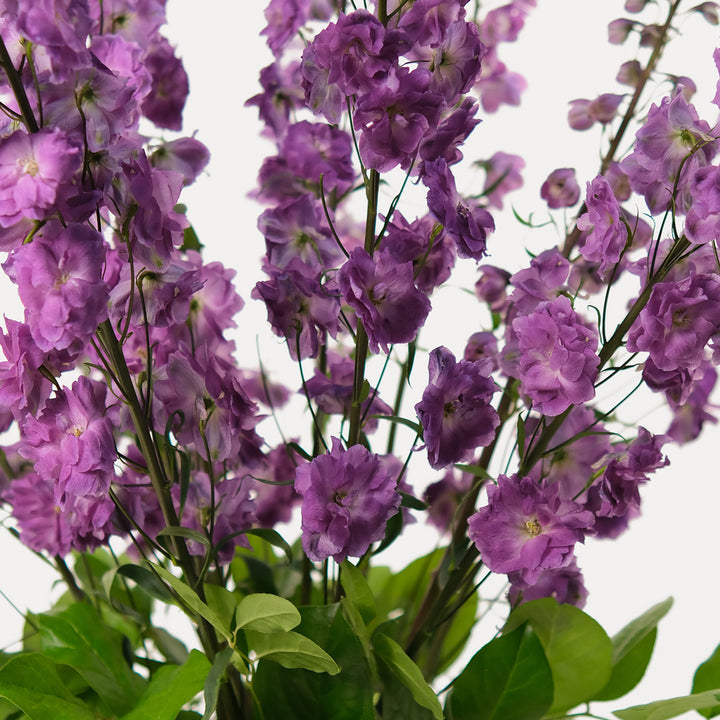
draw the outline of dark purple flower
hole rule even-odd
[[[485,210],[477,206],[469,206],[457,193],[454,177],[443,157],[434,161],[425,163],[423,181],[428,189],[427,198],[428,209],[456,243],[458,256],[480,260],[486,253],[486,240],[488,231],[494,230],[494,223],[490,214]]]
[[[574,168],[561,168],[553,171],[544,182],[540,190],[540,195],[547,203],[549,208],[554,209],[566,207],[571,207],[577,203],[580,193],[580,189],[576,179]]]
[[[573,563],[575,543],[582,542],[592,526],[593,514],[571,500],[559,498],[557,484],[545,485],[526,477],[499,475],[497,485],[488,485],[488,504],[469,518],[468,534],[480,552],[484,564],[491,570],[498,573],[517,573],[519,578],[529,585],[534,585],[545,571],[569,567]]]
[[[444,103],[443,97],[430,89],[431,73],[423,67],[410,71],[405,67],[396,68],[382,83],[373,86],[372,91],[358,97],[354,115],[355,128],[359,130],[359,152],[365,166],[385,173],[398,165],[407,170],[415,158],[420,144],[430,129],[437,126]]]
[[[152,77],[152,88],[141,104],[141,113],[159,127],[174,130],[182,130],[182,113],[189,90],[189,82],[181,60],[175,56],[174,49],[164,37],[156,35],[152,41],[145,59],[145,65]]]
[[[337,275],[337,281],[344,299],[355,311],[366,330],[371,351],[376,353],[381,347],[386,353],[390,344],[411,342],[415,338],[419,329],[423,325],[431,307],[429,299],[414,284],[413,267],[411,262],[398,264],[387,250],[381,250],[372,257],[362,248],[355,248],[347,262],[342,266]]]
[[[487,303],[490,309],[494,312],[498,312],[502,311],[506,304],[507,296],[506,290],[511,278],[510,273],[503,269],[490,265],[484,265],[479,268],[480,276],[474,286],[476,294],[480,300]]]
[[[320,344],[325,344],[325,336],[328,332],[334,337],[340,328],[340,305],[337,292],[320,283],[322,271],[308,266],[295,257],[284,269],[266,265],[265,270],[271,280],[257,283],[251,297],[265,301],[268,313],[268,319],[276,335],[287,339],[288,350],[293,360],[317,356]]]
[[[583,403],[593,398],[595,394],[594,384],[600,359],[596,353],[598,339],[597,334],[573,309],[569,299],[563,295],[554,300],[541,303],[533,313],[515,319],[511,326],[518,338],[520,355],[519,364],[521,391],[532,400],[534,409],[543,414],[553,416],[559,415],[572,405]]]
[[[605,277],[610,269],[619,262],[628,240],[627,226],[621,219],[621,208],[607,180],[602,176],[597,176],[592,182],[587,184],[586,203],[587,211],[577,221],[578,229],[587,232],[579,251],[588,262],[599,264],[600,277]]]
[[[449,468],[441,479],[428,485],[423,494],[423,500],[428,506],[427,521],[441,532],[445,533],[451,531],[453,516],[459,505],[472,486],[474,478],[470,473],[460,473],[453,468]]]
[[[423,427],[423,436],[430,464],[434,468],[439,469],[471,458],[476,448],[486,446],[494,439],[499,420],[497,413],[490,403],[498,387],[484,372],[487,368],[484,362],[456,361],[454,356],[446,347],[438,347],[429,354],[429,381],[420,402],[415,405],[415,410]]]
[[[299,62],[292,63],[286,66],[281,66],[277,61],[261,70],[259,80],[264,91],[252,97],[246,101],[245,106],[257,106],[260,119],[265,123],[266,127],[263,133],[277,138],[281,136],[289,122],[291,112],[305,106],[305,95],[302,85]]]
[[[295,489],[302,497],[302,543],[306,554],[312,561],[321,561],[331,557],[339,563],[349,556],[361,557],[373,543],[382,539],[387,521],[396,513],[400,504],[400,496],[396,490],[396,478],[392,477],[385,464],[360,444],[345,450],[338,438],[333,438],[331,452],[317,457],[313,461],[298,466],[295,478]]]
[[[179,173],[184,177],[184,186],[192,184],[206,167],[210,160],[210,154],[208,148],[194,137],[184,137],[168,142],[162,143],[154,149],[149,159],[152,166],[161,170]]]
[[[420,144],[418,154],[423,161],[431,161],[443,156],[449,166],[458,162],[464,157],[458,148],[467,138],[480,121],[474,117],[478,109],[477,102],[469,97],[465,97],[459,106],[446,113],[436,127],[430,127]]]

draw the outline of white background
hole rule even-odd
[[[688,693],[695,668],[720,644],[718,601],[720,586],[720,482],[716,449],[720,444],[720,427],[708,427],[702,440],[688,448],[666,447],[672,463],[644,488],[643,515],[619,541],[591,541],[578,552],[590,594],[586,609],[611,635],[650,606],[672,594],[676,604],[661,626],[655,654],[645,679],[633,694],[600,711],[609,717],[610,709]],[[264,156],[275,152],[273,146],[260,138],[256,109],[243,107],[245,99],[258,92],[257,73],[272,59],[259,33],[264,25],[262,2],[168,0],[169,33],[190,75],[191,93],[185,115],[185,132],[193,133],[210,148],[213,158],[206,175],[184,194],[190,218],[206,248],[205,257],[238,269],[237,286],[247,305],[238,318],[241,363],[254,365],[256,334],[266,363],[283,369],[286,351],[265,329],[265,308],[250,299],[250,289],[261,277],[259,261],[264,244],[255,226],[261,208],[246,198]],[[539,0],[540,7],[532,12],[517,44],[501,46],[501,58],[529,81],[521,107],[503,110],[496,116],[485,115],[465,153],[467,161],[492,155],[497,150],[521,154],[526,160],[525,189],[511,197],[521,216],[547,217],[538,189],[545,177],[556,167],[576,167],[581,186],[593,177],[599,164],[600,129],[577,134],[566,127],[567,102],[576,98],[592,98],[603,92],[625,92],[613,79],[621,62],[634,57],[634,41],[621,48],[607,45],[607,22],[624,14],[620,0]],[[680,20],[681,36],[672,43],[660,70],[693,77],[700,91],[695,101],[701,115],[713,126],[718,110],[710,104],[717,76],[711,54],[719,43],[717,30],[695,16]],[[6,534],[0,535],[0,590],[21,609],[46,610],[53,573]],[[458,312],[459,303],[467,296],[459,287],[474,282],[475,270],[472,262],[432,301],[442,321],[422,335],[428,347],[443,343],[460,355],[466,337],[480,328],[484,316],[478,311]],[[538,249],[558,242],[559,234],[552,230],[528,232],[508,214],[496,215],[497,231],[489,244],[492,264],[518,266],[524,261],[526,245]],[[0,646],[18,639],[22,620],[0,596]],[[631,420],[661,433],[667,425],[655,397],[634,411]],[[434,535],[418,524],[414,529],[410,545],[432,547]],[[483,177],[469,172],[457,182],[460,192],[478,192],[472,184]],[[2,310],[13,317],[12,303],[8,298]],[[658,102],[668,86],[656,90],[652,99]],[[641,16],[649,22],[657,19],[651,13]]]

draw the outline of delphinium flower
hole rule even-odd
[[[628,445],[623,445],[616,449],[616,456],[609,461],[602,474],[589,488],[584,507],[592,512],[595,517],[593,532],[596,536],[614,538],[626,530],[630,520],[640,514],[640,501],[639,486],[649,480],[648,475],[670,463],[661,451],[662,446],[668,438],[664,435],[656,436],[640,426],[637,438]]]
[[[540,195],[547,203],[549,208],[554,209],[566,207],[571,207],[577,203],[580,195],[580,189],[577,182],[574,168],[560,168],[555,170],[549,175],[540,188]]]
[[[556,450],[545,457],[529,472],[532,478],[539,481],[543,479],[546,483],[555,483],[559,485],[558,497],[584,502],[591,479],[603,460],[612,450],[608,433],[604,424],[597,421],[591,407],[580,405],[573,408],[553,438],[552,443]],[[529,445],[540,422],[538,416],[531,416],[526,423],[525,428],[526,445]]]
[[[692,204],[687,213],[685,221],[685,236],[692,242],[696,244],[711,242],[720,236],[720,169],[715,165],[698,168],[691,178],[689,191],[692,198]]]
[[[658,283],[654,286],[649,300],[630,330],[627,342],[628,349],[632,352],[648,352],[653,364],[662,371],[687,370],[692,371],[700,366],[704,358],[706,345],[720,329],[720,279],[715,275],[693,274],[679,281]]]
[[[67,195],[73,191],[72,184],[81,162],[81,147],[59,129],[43,129],[37,133],[30,134],[19,130],[0,140],[0,225],[7,227],[25,218],[40,220],[46,219],[57,209],[57,205],[63,194]]]
[[[609,270],[618,263],[626,247],[628,240],[628,229],[621,217],[621,208],[607,180],[600,175],[587,185],[586,200],[587,211],[577,219],[577,228],[586,232],[580,251],[584,258],[590,262],[599,264],[599,272],[602,278],[607,276]]]
[[[105,245],[101,234],[86,225],[71,224],[64,228],[54,222],[46,225],[31,242],[14,251],[2,266],[17,286],[34,342],[44,351],[65,349],[78,353],[87,343],[100,323],[107,318],[106,287],[102,276],[105,253]]]
[[[412,262],[415,284],[419,290],[429,296],[432,292],[449,278],[455,263],[454,244],[448,234],[441,229],[428,214],[409,223],[397,209],[393,214],[382,242],[382,248],[388,251],[398,263]]]
[[[570,101],[570,109],[568,113],[568,122],[571,128],[580,131],[590,129],[596,122],[604,125],[610,123],[615,118],[618,107],[624,99],[624,95],[607,93],[599,96],[593,100],[581,99]]]
[[[444,228],[456,244],[458,256],[480,260],[485,254],[487,233],[494,230],[494,221],[489,213],[477,205],[468,203],[461,198],[457,191],[454,178],[445,160],[441,158],[435,161],[424,163],[424,175],[422,179],[428,189],[427,198],[428,208],[433,216]]]
[[[377,352],[381,346],[386,353],[390,345],[397,343],[408,343],[415,339],[419,328],[423,325],[430,310],[430,302],[426,295],[418,290],[414,283],[412,262],[398,264],[386,250],[381,250],[372,257],[363,248],[356,248],[337,274],[337,281],[345,302],[351,306],[363,324],[368,336],[369,346],[372,352]]]
[[[491,570],[498,573],[518,573],[520,579],[528,585],[534,585],[545,571],[570,567],[574,560],[574,545],[583,541],[593,524],[593,515],[575,501],[559,498],[559,486],[554,483],[547,484],[525,477],[499,475],[497,483],[488,485],[488,504],[469,518],[468,535],[480,552],[483,563]]]
[[[496,312],[500,312],[506,307],[507,295],[506,289],[510,281],[511,275],[507,270],[491,265],[483,265],[479,267],[479,277],[474,286],[475,293],[479,299],[487,304],[491,311]]]
[[[441,479],[428,485],[423,493],[423,501],[428,505],[427,516],[427,522],[436,527],[439,531],[444,533],[450,531],[454,514],[461,502],[472,486],[474,478],[470,473],[462,473],[453,468],[448,468]]]
[[[340,306],[336,290],[320,283],[322,272],[307,266],[295,257],[284,269],[266,265],[264,271],[271,276],[268,281],[257,282],[251,297],[261,299],[266,303],[269,321],[276,335],[287,339],[289,353],[294,360],[317,356],[320,345],[325,343],[326,333],[335,336],[340,328],[339,318]]]
[[[588,592],[584,584],[583,576],[577,565],[577,561],[573,558],[568,566],[544,570],[532,585],[525,582],[521,572],[509,573],[508,578],[511,584],[508,594],[508,599],[512,607],[524,602],[552,596],[559,604],[570,604],[582,609],[586,603]]]
[[[201,142],[194,137],[182,137],[175,140],[164,142],[154,147],[149,159],[152,167],[162,170],[180,173],[183,177],[183,185],[187,186],[193,183],[207,166],[210,160],[210,154],[208,148]]]
[[[217,561],[222,564],[228,564],[233,558],[237,545],[248,547],[249,543],[242,533],[252,527],[254,503],[250,496],[249,485],[241,477],[231,476],[212,481],[206,472],[194,472],[190,480],[181,518],[183,526],[208,535],[209,531],[208,523],[212,513],[212,536],[207,538],[213,545],[217,552]],[[206,546],[195,540],[187,543],[190,554],[202,555],[207,552]],[[173,499],[179,507],[181,493],[179,485],[173,485]]]
[[[476,448],[487,446],[493,439],[500,419],[491,404],[492,396],[499,389],[494,381],[484,373],[489,370],[485,362],[456,361],[454,356],[446,347],[438,347],[429,354],[429,381],[420,402],[414,407],[423,428],[423,437],[430,465],[438,470],[453,463],[470,460]]]
[[[710,407],[716,410],[717,406],[710,404],[710,398],[717,380],[717,371],[706,361],[696,372],[698,379],[691,383],[687,393],[687,397],[681,398],[682,402],[668,396],[668,404],[673,413],[673,419],[666,433],[671,439],[680,444],[689,442],[698,438],[705,422],[716,423],[718,419],[707,411]]]
[[[680,92],[670,98],[665,96],[659,106],[653,104],[648,113],[647,120],[636,134],[636,140],[632,153],[620,164],[630,179],[632,190],[644,196],[651,212],[656,214],[667,209],[673,199],[673,185],[678,182],[678,191],[674,198],[673,206],[676,212],[683,213],[692,205],[689,184],[689,180],[698,168],[709,165],[717,151],[717,142],[712,136],[709,124],[700,118],[694,106],[686,101]]]
[[[591,400],[595,396],[594,384],[600,359],[596,353],[598,340],[596,331],[588,325],[574,309],[566,296],[560,296],[554,300],[541,303],[535,311],[528,315],[517,318],[512,323],[513,331],[517,334],[519,353],[519,376],[521,384],[521,392],[530,398],[534,409],[543,414],[553,416],[560,414],[570,407]]]
[[[275,62],[261,70],[259,78],[263,92],[256,95],[246,101],[245,106],[257,106],[260,120],[265,124],[263,134],[276,138],[280,137],[289,123],[291,113],[304,107],[305,95],[302,85],[302,78],[300,72],[300,61],[295,61],[286,65]]]
[[[250,489],[254,505],[253,516],[255,525],[272,529],[278,522],[290,522],[293,510],[301,500],[294,487],[295,469],[301,461],[300,457],[288,446],[282,443],[265,454],[262,466],[253,472],[253,477],[246,477],[245,481]]]
[[[395,488],[396,479],[392,477],[384,463],[361,445],[355,445],[345,450],[338,438],[333,438],[331,451],[297,467],[294,489],[302,496],[302,543],[306,554],[312,561],[321,561],[331,557],[338,563],[349,556],[361,557],[373,543],[382,539],[387,521],[396,513],[400,505],[400,497]]]
[[[486,176],[483,189],[483,194],[491,207],[502,209],[504,196],[512,191],[521,188],[523,183],[521,172],[525,165],[525,161],[518,155],[497,151],[488,160],[477,163],[486,169]]]
[[[313,377],[308,378],[304,388],[300,392],[307,392],[308,396],[316,403],[319,410],[330,415],[337,414],[344,418],[349,417],[353,401],[354,360],[350,357],[328,349],[326,355],[327,372],[324,373],[316,366]],[[364,418],[363,430],[366,434],[374,431],[377,427],[377,420],[373,415],[385,415],[389,416],[393,414],[392,408],[382,400],[377,392],[371,392],[368,398],[362,402],[360,417]]]

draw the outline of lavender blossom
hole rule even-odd
[[[493,380],[483,373],[489,369],[486,362],[456,361],[454,356],[446,347],[439,347],[431,352],[429,360],[429,381],[420,402],[415,405],[415,410],[423,427],[423,436],[430,465],[438,470],[453,463],[470,460],[476,448],[488,445],[495,438],[495,430],[499,424],[499,417],[490,403],[493,394],[499,389]]]
[[[549,208],[554,209],[566,207],[571,207],[576,204],[579,198],[580,191],[573,168],[561,168],[553,171],[543,183],[540,190],[540,195],[547,203]]]
[[[338,563],[349,556],[359,557],[365,553],[372,543],[382,539],[387,521],[396,513],[400,504],[400,497],[395,488],[395,481],[382,461],[359,444],[345,450],[338,438],[333,438],[331,452],[317,457],[313,461],[298,466],[295,479],[295,489],[302,497],[302,543],[307,556],[314,561],[321,561],[331,557]]]
[[[545,485],[526,477],[499,475],[497,484],[488,486],[488,504],[469,518],[468,534],[480,552],[484,563],[491,571],[499,573],[517,573],[517,578],[528,585],[534,585],[545,571],[567,568],[574,562],[574,547],[577,542],[583,542],[593,523],[593,514],[571,500],[559,498],[557,484]]]

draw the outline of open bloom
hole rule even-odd
[[[304,550],[311,560],[320,561],[332,556],[337,563],[349,556],[359,557],[367,551],[371,543],[381,540],[384,535],[386,521],[395,514],[400,504],[400,497],[396,489],[395,479],[381,459],[359,444],[344,450],[339,440],[333,437],[332,450],[327,454],[317,457],[311,462],[297,466],[294,489],[302,496],[302,541]]]
[[[495,573],[518,573],[517,578],[532,586],[545,571],[569,567],[574,559],[573,549],[577,542],[582,542],[593,521],[593,514],[571,500],[561,499],[558,495],[559,486],[555,483],[544,486],[531,478],[499,475],[497,484],[488,487],[488,504],[469,518],[469,536],[480,551],[484,564]]]

